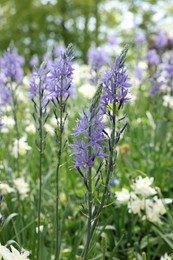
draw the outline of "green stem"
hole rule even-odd
[[[89,167],[88,176],[88,216],[87,233],[87,239],[86,244],[84,250],[84,260],[88,259],[87,258],[90,246],[90,243],[92,238],[91,231],[92,215],[92,169],[93,168]]]
[[[37,260],[41,259],[40,253],[41,249],[41,234],[40,230],[41,220],[41,211],[42,193],[42,163],[43,145],[43,117],[42,104],[41,81],[40,79],[39,88],[39,121],[38,119],[39,125],[39,184],[38,201],[38,228],[38,236],[37,253]]]
[[[113,106],[113,113],[112,128],[112,132],[111,141],[109,149],[109,160],[107,168],[106,180],[104,190],[102,197],[102,198],[99,209],[98,210],[94,221],[92,227],[90,235],[92,237],[95,230],[96,226],[98,222],[98,218],[103,209],[106,197],[106,196],[108,189],[109,182],[111,173],[113,172],[113,158],[115,142],[115,138],[116,124],[116,101],[114,101]]]
[[[59,215],[59,172],[61,164],[62,147],[62,143],[63,125],[63,102],[62,95],[60,95],[60,127],[59,144],[58,157],[58,161],[56,169],[56,245],[55,260],[58,260],[59,258],[61,244],[60,241],[60,232]]]
[[[15,123],[15,128],[17,143],[17,174],[19,178],[20,170],[19,155],[19,130],[18,126],[17,113],[17,101],[15,96],[15,92],[11,84],[12,98],[12,108],[13,116]]]
[[[91,227],[92,221],[92,209],[93,205],[92,194],[92,168],[90,165],[88,172],[88,216],[87,233],[87,238],[86,243],[83,254],[84,260],[87,260],[88,253],[90,248],[91,239],[92,239],[91,231],[92,225]],[[92,154],[92,148],[90,145],[88,154],[89,158],[90,158]],[[91,135],[91,130],[89,127],[89,138]]]

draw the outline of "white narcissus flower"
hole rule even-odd
[[[166,212],[165,205],[164,207],[163,201],[155,196],[155,197],[151,199],[147,199],[145,203],[146,215],[147,219],[152,222],[154,223],[158,223],[162,222],[160,220],[161,215],[164,215]]]
[[[29,254],[29,251],[23,250],[21,253],[16,249],[12,246],[10,246],[11,248],[12,254],[13,256],[13,260],[29,260],[28,255],[29,257],[30,252]]]
[[[10,193],[14,192],[14,189],[9,186],[9,185],[4,183],[0,183],[0,190],[4,195]]]
[[[28,256],[30,255],[29,251],[24,250],[23,249],[21,253],[11,245],[11,247],[10,245],[11,251],[7,248],[4,245],[3,247],[0,243],[0,259],[7,260],[29,260]]]
[[[21,156],[25,155],[29,149],[30,151],[31,149],[32,148],[28,145],[27,140],[27,136],[24,136],[18,140],[16,140],[15,139],[14,144],[12,148],[12,154],[16,159],[18,155],[18,151]]]
[[[171,260],[173,258],[166,253],[162,256],[161,256],[160,260]]]
[[[155,189],[151,187],[152,184],[154,179],[152,178],[147,177],[143,178],[140,176],[137,178],[136,178],[131,186],[136,194],[140,195],[144,197],[149,197],[147,196],[155,195],[157,193]]]
[[[15,187],[21,196],[22,200],[23,199],[28,196],[27,195],[27,194],[29,191],[29,184],[23,179],[25,178],[19,177],[21,178],[14,179],[13,182]]]
[[[10,250],[4,246],[3,247],[0,243],[0,260],[2,259],[2,256],[4,260],[13,260],[11,254]]]
[[[122,191],[116,192],[115,193],[117,201],[122,204],[127,204],[130,198],[130,194],[128,190],[124,188],[123,187]]]
[[[132,212],[134,214],[140,214],[141,210],[145,209],[144,208],[144,199],[139,198],[135,193],[130,193],[130,199],[128,203],[128,208],[130,213]]]

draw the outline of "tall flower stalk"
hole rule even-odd
[[[128,82],[128,77],[125,65],[127,51],[126,47],[121,54],[116,60],[115,65],[111,67],[111,69],[106,71],[93,99],[88,114],[84,111],[81,119],[77,121],[77,127],[73,130],[75,131],[74,135],[75,143],[70,145],[75,151],[71,154],[76,156],[75,166],[82,177],[87,190],[86,197],[86,204],[82,205],[88,220],[87,229],[87,236],[86,241],[82,255],[83,259],[85,260],[89,259],[89,257],[91,246],[91,242],[101,213],[109,196],[109,185],[111,178],[114,173],[114,170],[117,157],[116,146],[121,136],[128,123],[124,123],[121,129],[117,131],[117,125],[119,122],[124,120],[125,116],[119,118],[119,110],[123,108],[124,103],[129,100],[128,94],[130,85]],[[106,128],[108,124],[111,129],[111,134],[109,135]],[[103,123],[103,116],[107,116],[107,123]]]
[[[51,99],[54,105],[54,114],[57,121],[57,128],[55,132],[56,134],[56,141],[58,149],[57,150],[57,155],[56,178],[56,242],[55,249],[56,247],[55,255],[55,259],[57,260],[59,259],[61,244],[61,231],[59,211],[59,177],[63,150],[65,147],[66,142],[63,142],[64,127],[65,125],[68,114],[66,112],[66,106],[70,93],[72,85],[72,78],[73,70],[72,66],[73,54],[73,49],[71,43],[67,48],[64,53],[62,53],[59,59],[56,59],[54,63],[50,67],[50,71],[48,79],[49,83],[47,86],[47,90],[49,99]]]
[[[10,45],[6,52],[4,52],[2,57],[1,58],[0,62],[1,74],[0,80],[1,84],[0,92],[1,98],[0,102],[0,106],[3,105],[11,104],[12,108],[13,117],[15,122],[15,128],[17,143],[17,172],[19,177],[20,168],[19,147],[19,141],[20,135],[19,131],[17,115],[18,105],[17,101],[16,92],[23,79],[23,72],[24,58],[18,54],[13,44],[10,44]]]
[[[45,97],[46,82],[47,78],[48,71],[45,63],[43,63],[38,70],[37,70],[33,73],[32,78],[30,82],[31,87],[29,91],[34,105],[34,111],[33,116],[36,123],[37,128],[37,132],[36,145],[38,149],[39,153],[39,168],[38,177],[39,181],[38,186],[38,211],[37,228],[38,232],[37,247],[37,260],[41,259],[41,232],[40,228],[41,224],[41,215],[42,193],[42,180],[43,174],[42,167],[43,159],[43,155],[45,148],[46,143],[45,142],[46,134],[44,130],[44,125],[46,122],[48,117],[46,108],[47,108],[48,101]]]

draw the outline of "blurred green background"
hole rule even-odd
[[[66,44],[72,42],[75,46],[77,51],[76,55],[86,61],[86,54],[89,47],[93,42],[97,47],[106,42],[109,35],[121,38],[123,42],[131,41],[132,37],[136,34],[138,30],[142,29],[148,34],[162,30],[173,30],[173,0],[124,0],[120,1],[116,0],[31,0],[0,0],[0,50],[1,52],[8,47],[9,43],[13,41],[21,54],[28,58],[35,54],[42,55],[58,43],[62,42]]]

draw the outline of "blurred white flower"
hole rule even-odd
[[[3,116],[2,121],[2,122],[7,128],[12,129],[14,127],[15,123],[14,119],[12,117],[8,116]]]
[[[50,123],[53,127],[57,127],[57,118],[56,120],[55,116],[52,116],[50,119]]]
[[[131,186],[136,194],[138,194],[144,197],[145,197],[156,194],[157,193],[155,189],[151,187],[152,184],[154,179],[152,178],[147,177],[143,178],[140,176],[137,178],[136,178]]]
[[[93,86],[89,84],[85,84],[81,86],[78,90],[84,97],[91,99],[94,95],[96,91],[96,88]]]
[[[56,135],[55,134],[55,131],[54,126],[53,128],[50,124],[46,123],[44,126],[45,129],[47,133],[51,135],[52,136]]]
[[[9,186],[9,185],[4,183],[0,183],[0,190],[4,195],[10,193],[14,192],[14,189]]]
[[[173,258],[166,253],[162,256],[161,256],[160,260],[171,260]]]
[[[40,225],[38,229],[38,227],[36,227],[36,232],[38,235],[39,230],[41,232],[43,232],[43,230],[44,226],[42,225]]]
[[[164,95],[163,98],[163,106],[169,107],[169,108],[173,109],[173,97],[169,95]]]
[[[26,94],[23,90],[22,88],[18,88],[16,92],[16,94],[18,101],[23,102],[25,104],[27,104],[28,100],[29,100]]]
[[[13,118],[9,116],[3,116],[2,120],[1,120],[3,124],[3,128],[1,128],[1,132],[4,133],[8,133],[10,129],[14,128],[15,122]]]
[[[18,140],[15,140],[12,148],[12,154],[16,159],[18,155],[18,148],[19,150],[19,154],[21,155],[25,155],[29,149],[30,151],[31,149],[31,148],[28,144],[26,140],[27,140],[27,136],[24,136]]]
[[[30,255],[29,251],[24,250],[23,249],[21,253],[11,245],[11,247],[10,245],[11,251],[7,248],[4,245],[3,247],[0,243],[0,259],[3,258],[3,260],[29,260],[28,256]]]
[[[148,220],[155,223],[157,222],[157,223],[161,222],[160,219],[161,215],[164,215],[166,213],[166,209],[165,208],[164,203],[167,204],[165,203],[170,203],[170,200],[165,200],[159,199],[156,195],[155,197],[151,199],[147,199],[145,203],[146,216]]]
[[[88,82],[90,80],[91,76],[90,71],[90,67],[87,65],[81,65],[76,63],[75,65],[74,63],[74,71],[73,76],[74,80],[74,84],[78,86],[79,85],[84,82]]]
[[[13,180],[13,182],[15,187],[19,193],[22,199],[25,199],[23,198],[27,197],[27,193],[29,192],[29,185],[25,180],[24,178],[20,177],[21,178],[17,178]]]
[[[26,132],[30,134],[35,134],[36,132],[36,128],[34,124],[32,123],[28,125],[25,129]]]
[[[140,214],[141,210],[142,210],[144,209],[144,205],[145,203],[144,199],[139,198],[135,193],[130,193],[130,200],[128,204],[128,208],[130,213],[136,214]]]
[[[130,198],[130,194],[128,190],[124,188],[123,187],[122,191],[116,192],[115,193],[117,201],[122,204],[127,204],[128,203]]]

